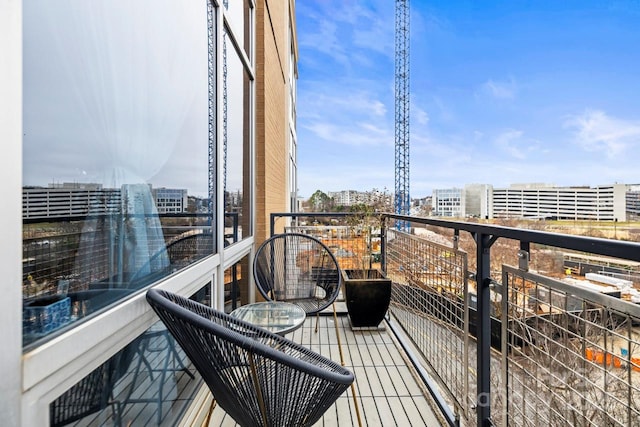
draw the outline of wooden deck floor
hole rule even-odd
[[[352,330],[345,310],[338,305],[338,339],[333,312],[319,316],[319,331],[315,333],[316,317],[307,318],[302,327],[287,337],[345,366],[355,374],[354,388],[362,426],[426,426],[431,427],[447,425],[437,414],[433,400],[418,380],[414,370],[391,331],[386,327],[374,330]],[[175,356],[167,352],[167,335],[153,337],[145,351],[138,347],[137,352],[125,375],[114,389],[115,399],[121,403],[121,425],[126,427],[161,426],[177,426],[202,384],[201,379],[179,347]],[[321,426],[360,426],[351,388],[345,392],[316,425]],[[114,409],[109,406],[74,423],[73,427],[97,427],[114,425]],[[219,407],[214,408],[208,427],[219,427],[236,426],[235,422]],[[195,379],[188,377],[184,366],[194,375]],[[140,363],[142,353],[146,362]],[[160,424],[157,415],[161,409]]]
[[[434,409],[435,405],[427,392],[416,379],[415,371],[403,356],[402,350],[390,331],[386,328],[375,330],[351,330],[347,315],[337,315],[339,339],[337,334],[333,315],[320,315],[319,320],[319,332],[315,332],[316,317],[309,317],[302,327],[287,337],[342,364],[340,350],[342,349],[343,364],[355,373],[355,392],[362,426],[427,426],[431,427],[445,425]],[[316,426],[358,426],[359,424],[352,392],[349,388],[326,413]],[[208,427],[224,427],[237,425],[221,408],[215,407]]]

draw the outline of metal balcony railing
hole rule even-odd
[[[334,252],[342,268],[379,267],[394,281],[390,312],[417,350],[414,363],[430,375],[428,385],[452,425],[551,426],[634,426],[640,418],[640,310],[637,279],[640,268],[640,244],[622,241],[545,232],[536,230],[385,214],[367,217],[328,213],[278,214],[271,215],[271,230],[280,229],[309,233],[321,238]],[[597,273],[589,282],[583,277],[587,270]],[[583,258],[585,264],[576,270],[575,260]],[[607,283],[596,286],[593,279]]]

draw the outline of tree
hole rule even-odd
[[[332,200],[328,195],[320,190],[318,190],[309,198],[309,202],[313,210],[317,212],[326,212],[330,207]]]

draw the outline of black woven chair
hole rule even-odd
[[[113,416],[113,425],[120,426],[122,414],[122,402],[114,399],[113,390],[116,383],[125,375],[134,355],[137,341],[126,347],[97,368],[51,403],[50,408],[50,426],[55,427],[67,425],[104,409],[108,406],[112,406]]]
[[[353,374],[339,364],[287,339],[196,302],[168,292],[153,289],[146,292],[147,300],[190,359],[210,389],[218,405],[239,424],[245,426],[306,426],[314,424],[354,380]]]
[[[311,236],[297,233],[285,233],[272,236],[261,244],[256,253],[254,260],[254,276],[257,288],[262,296],[267,299],[293,303],[302,307],[307,314],[315,314],[325,309],[334,302],[340,291],[342,279],[337,260],[326,245],[319,240]]]

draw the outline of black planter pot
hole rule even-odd
[[[388,309],[391,296],[391,279],[386,278],[380,270],[376,269],[367,270],[349,269],[342,270],[344,290],[344,295],[352,327],[377,327],[383,319]]]

